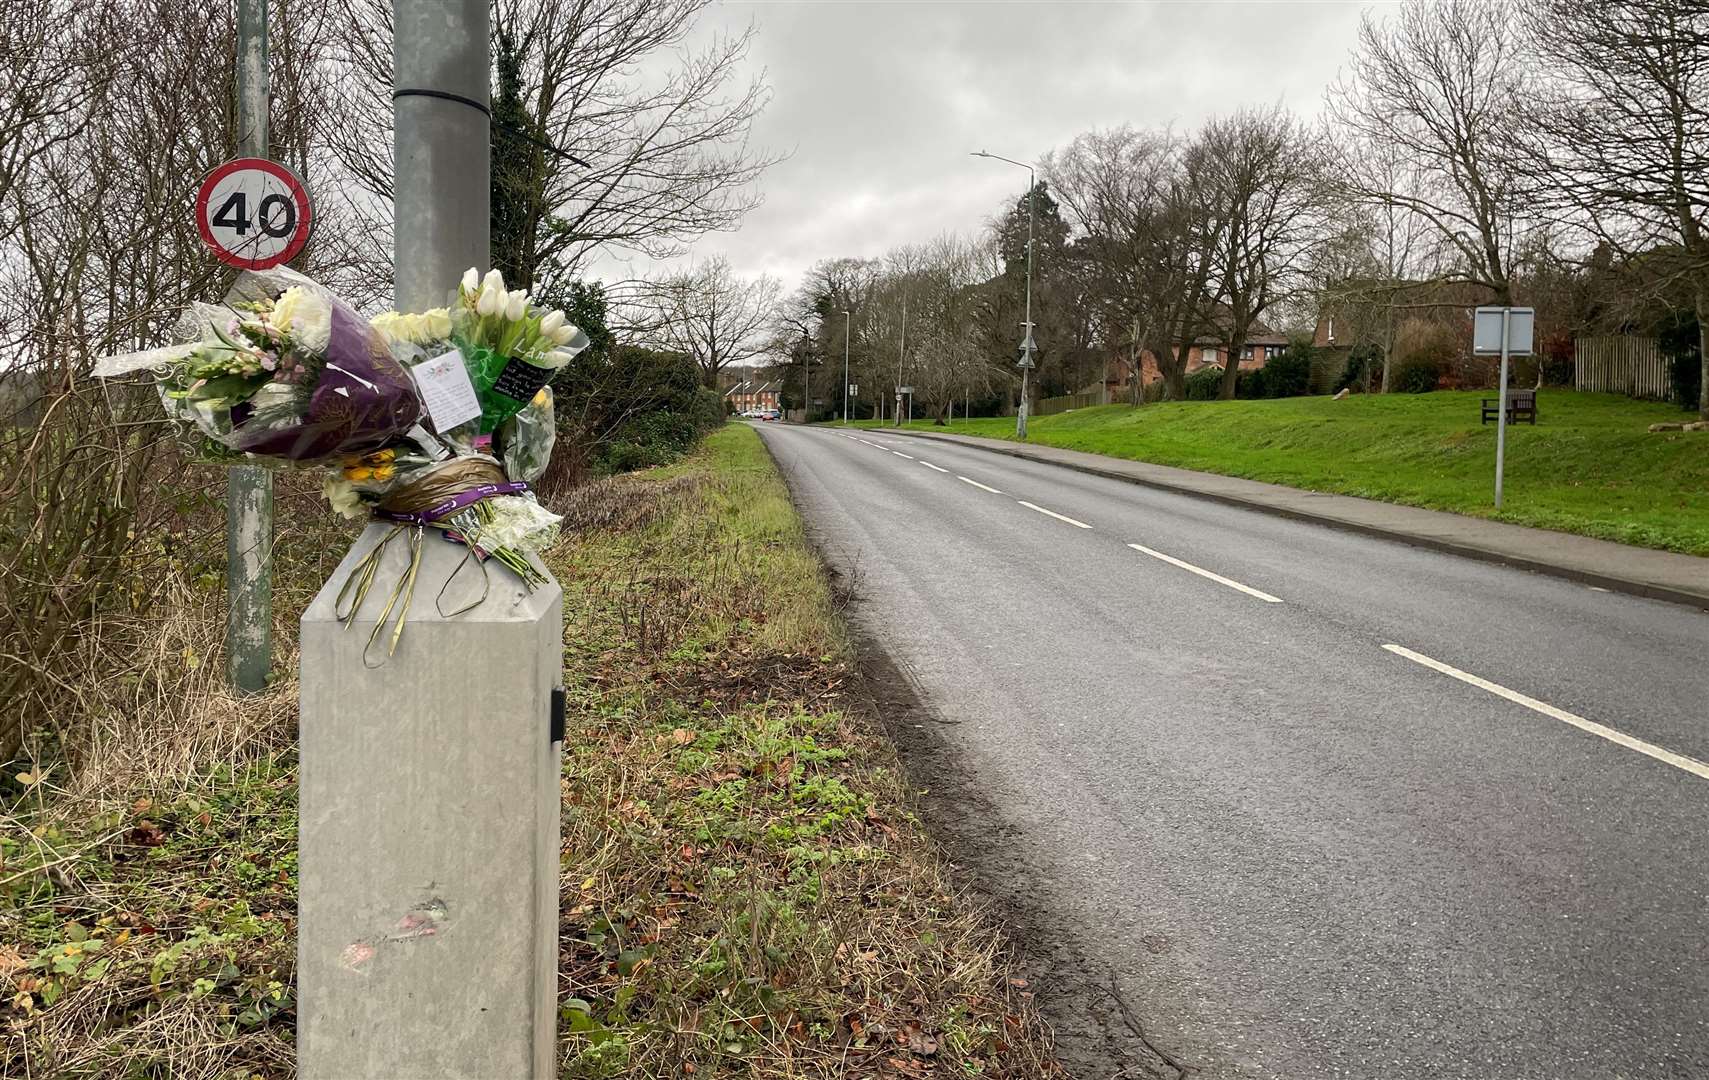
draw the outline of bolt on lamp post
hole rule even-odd
[[[1019,359],[1016,365],[1022,370],[1023,380],[1020,405],[1017,416],[1016,434],[1019,439],[1026,439],[1029,395],[1029,373],[1036,366],[1032,357],[1037,351],[1031,314],[1031,295],[1034,218],[1034,200],[1036,188],[1036,175],[1032,166],[981,150],[970,155],[1000,161],[1026,169],[1029,174],[1029,187],[1027,196],[1028,228],[1025,259],[1025,307],[1024,336],[1019,348]]]

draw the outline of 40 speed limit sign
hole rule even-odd
[[[309,239],[313,221],[312,203],[302,183],[284,166],[263,158],[239,158],[220,165],[203,181],[197,193],[195,211],[200,236],[222,262],[245,269],[260,270],[284,264],[301,252]]]

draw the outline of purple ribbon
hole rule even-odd
[[[520,493],[529,490],[527,482],[516,482],[483,485],[461,492],[424,512],[416,513],[394,512],[376,508],[373,512],[374,518],[405,524],[426,525],[434,523],[472,504],[488,497]]]

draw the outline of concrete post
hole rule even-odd
[[[301,665],[300,915],[298,959],[298,1073],[302,1080],[547,1080],[555,1076],[560,749],[549,732],[552,696],[562,671],[561,592],[552,582],[530,594],[509,570],[489,564],[490,590],[478,607],[444,618],[479,594],[481,574],[461,564],[466,552],[427,529],[405,629],[394,656],[370,669],[362,649],[391,589],[407,570],[409,545],[401,537],[388,545],[370,597],[349,628],[337,620],[336,598],[354,566],[392,527],[371,524],[302,618]],[[442,305],[464,269],[489,263],[488,14],[485,0],[399,0],[394,4],[396,303],[403,310]],[[368,659],[384,659],[384,635]]]
[[[465,554],[429,529],[404,633],[394,656],[374,669],[363,664],[363,646],[392,586],[408,569],[407,543],[392,541],[361,615],[348,630],[335,619],[336,595],[354,565],[391,527],[375,523],[368,528],[302,618],[298,1074],[304,1080],[543,1080],[555,1077],[560,747],[550,741],[551,696],[561,672],[561,594],[555,583],[529,594],[509,570],[490,566],[491,592],[478,607],[451,620],[440,617],[434,600]],[[477,596],[480,575],[466,567],[443,597],[448,611]],[[384,658],[384,636],[369,658]]]

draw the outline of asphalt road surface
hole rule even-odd
[[[991,841],[1022,852],[1032,880],[1006,883],[1054,914],[1060,931],[1094,943],[1153,1042],[1199,1077],[1540,1078],[1709,1077],[1709,613],[957,446],[881,433],[761,426],[815,538],[856,591],[855,619],[919,684],[951,751],[995,809]]]

